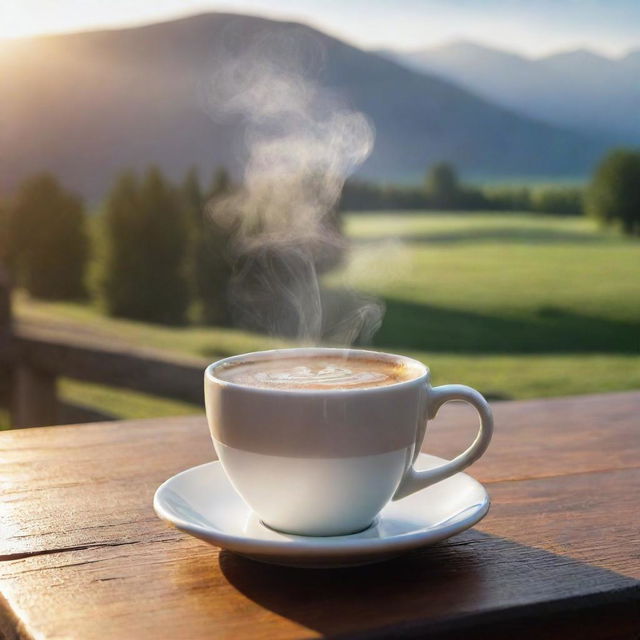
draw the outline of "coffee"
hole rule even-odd
[[[340,355],[328,355],[277,356],[263,357],[252,360],[232,361],[215,368],[215,376],[222,380],[246,386],[270,389],[307,389],[311,390],[344,389],[357,389],[390,385],[413,379],[421,375],[421,371],[402,360],[377,358],[369,356],[357,357],[347,357]]]
[[[417,360],[373,351],[323,348],[293,348],[254,353],[231,357],[209,365],[205,372],[205,401],[209,427],[218,457],[233,486],[267,527],[292,534],[306,536],[342,536],[366,529],[389,501],[410,495],[461,471],[483,454],[493,432],[490,408],[478,392],[462,385],[431,387],[428,369]],[[479,434],[469,448],[453,460],[425,470],[415,469],[411,463],[420,449],[428,420],[449,400],[465,400],[477,409],[481,420]]]

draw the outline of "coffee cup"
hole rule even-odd
[[[216,453],[232,485],[266,526],[287,533],[309,536],[345,535],[367,529],[389,500],[397,500],[436,483],[468,467],[484,453],[492,436],[493,420],[489,405],[477,390],[458,384],[431,387],[429,369],[419,362],[403,356],[356,349],[300,348],[257,352],[230,357],[211,364],[205,371],[205,402],[208,421]],[[413,465],[422,445],[428,420],[434,418],[440,407],[450,400],[464,400],[476,409],[480,418],[479,432],[471,445],[457,457],[434,468],[418,472]]]

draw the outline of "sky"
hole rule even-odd
[[[633,48],[640,48],[640,0],[227,0],[223,2],[212,0],[0,0],[0,38],[5,38],[137,25],[208,11],[223,11],[257,14],[275,18],[303,21],[364,48],[386,47],[402,50],[413,50],[461,39],[519,52],[534,57],[558,51],[585,47],[606,55],[617,56]]]

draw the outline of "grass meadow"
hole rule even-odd
[[[345,228],[353,243],[344,267],[325,278],[325,285],[333,289],[348,286],[383,300],[387,310],[382,325],[373,340],[375,348],[411,355],[430,365],[434,384],[457,382],[474,386],[492,398],[532,398],[640,389],[640,242],[600,230],[588,219],[505,213],[415,213],[391,212],[346,215]],[[204,327],[170,328],[106,318],[94,306],[35,302],[18,293],[15,302],[17,316],[74,325],[138,345],[203,356],[212,360],[229,354],[279,346],[287,343],[257,334],[231,329]],[[60,391],[67,400],[94,406],[128,418],[201,412],[203,408],[64,379]]]

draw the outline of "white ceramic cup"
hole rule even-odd
[[[440,481],[466,468],[484,453],[490,441],[493,428],[492,413],[486,400],[474,389],[461,385],[431,386],[429,369],[413,359],[373,351],[319,348],[301,348],[259,352],[230,357],[212,364],[205,370],[205,399],[208,421],[216,452],[231,483],[264,524],[274,529],[299,535],[316,536],[343,535],[367,529],[389,500],[397,500]],[[394,362],[402,361],[417,373],[414,378],[392,384],[367,388],[320,389],[260,388],[225,381],[216,376],[217,368],[230,362],[307,356],[340,355],[350,358],[361,356]],[[448,463],[425,471],[414,470],[413,464],[421,448],[428,419],[433,418],[442,404],[452,400],[463,400],[476,408],[480,417],[479,433],[469,448]]]

